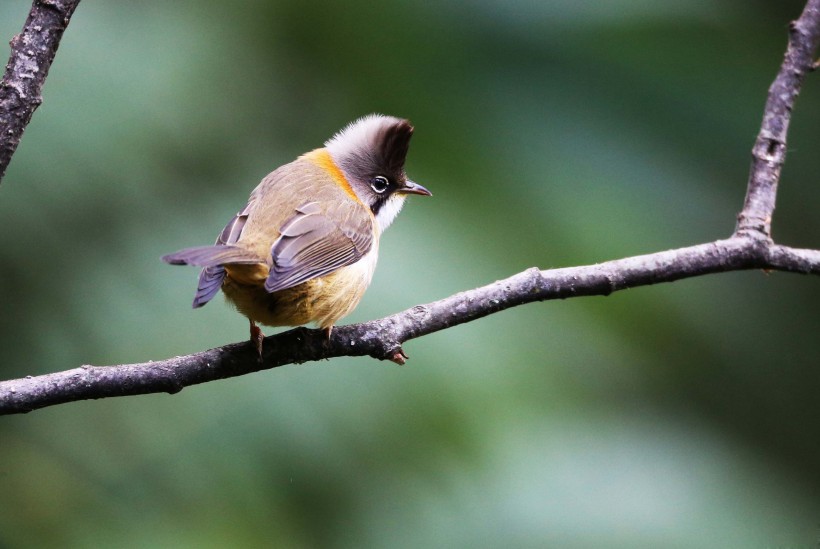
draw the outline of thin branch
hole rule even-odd
[[[71,401],[161,392],[175,393],[188,386],[291,364],[347,356],[369,356],[401,363],[407,358],[402,348],[403,342],[533,301],[608,294],[616,291],[720,272],[758,269],[820,275],[820,250],[797,249],[775,244],[770,237],[770,226],[785,149],[789,117],[806,72],[813,67],[813,57],[820,41],[820,0],[809,0],[801,18],[792,24],[787,53],[769,93],[759,137],[755,143],[746,199],[734,236],[724,240],[592,265],[541,271],[534,268],[486,286],[461,293],[375,321],[335,328],[331,339],[326,339],[323,331],[298,328],[265,339],[263,356],[260,360],[252,343],[239,343],[162,361],[102,367],[88,366],[41,376],[0,382],[0,414],[20,413]]]
[[[815,52],[820,42],[820,0],[808,0],[803,12],[798,20],[791,22],[787,49],[781,67],[769,90],[760,131],[752,150],[752,161],[743,208],[738,217],[735,233],[757,238],[771,239],[771,225],[780,173],[786,157],[786,141],[792,110],[806,74],[815,70]]]
[[[87,366],[57,373],[0,382],[0,414],[13,414],[73,401],[162,392],[175,393],[188,386],[283,366],[344,356],[361,356],[402,361],[406,356],[401,348],[404,342],[530,302],[583,296],[606,295],[620,290],[720,272],[751,269],[768,269],[820,275],[820,251],[795,249],[762,243],[759,239],[733,237],[727,240],[585,266],[541,271],[534,268],[497,282],[373,321],[335,328],[330,339],[325,339],[325,331],[299,328],[265,338],[263,359],[259,359],[254,345],[249,342],[233,344],[199,353],[148,363],[96,367]]]
[[[10,41],[11,52],[4,76],[0,85],[0,182],[4,176],[9,163],[34,112],[42,101],[42,88],[64,32],[80,0],[35,0],[22,31]]]

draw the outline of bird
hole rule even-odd
[[[192,308],[203,307],[220,291],[250,323],[250,338],[261,358],[264,335],[258,325],[273,326],[298,326],[311,323],[324,330],[329,340],[334,325],[357,307],[371,281],[377,261],[380,238],[399,213],[408,195],[432,196],[430,190],[406,177],[405,162],[414,128],[409,120],[381,114],[370,114],[351,122],[325,142],[323,147],[311,151],[269,173],[251,193],[247,204],[228,222],[213,245],[187,248],[161,257],[166,264],[201,266]]]

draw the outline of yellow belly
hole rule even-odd
[[[328,328],[352,311],[357,306],[371,282],[377,259],[377,249],[375,245],[371,251],[354,264],[340,269],[328,275],[310,280],[296,286],[273,293],[266,292],[263,285],[267,274],[267,267],[263,265],[226,265],[227,275],[223,282],[222,289],[228,300],[234,304],[239,311],[253,321],[268,326],[295,326],[312,323],[321,328]]]

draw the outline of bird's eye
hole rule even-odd
[[[370,180],[371,187],[375,192],[380,194],[385,192],[389,186],[389,182],[387,178],[383,176],[376,176]]]

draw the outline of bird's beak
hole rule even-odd
[[[431,192],[423,186],[408,179],[404,184],[399,190],[400,193],[405,194],[415,194],[425,196],[432,196]]]

